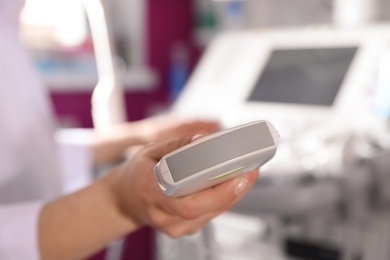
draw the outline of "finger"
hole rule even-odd
[[[202,121],[199,120],[195,121],[190,121],[186,123],[187,127],[186,127],[189,132],[189,133],[194,134],[200,133],[207,134],[213,133],[221,129],[221,128],[219,123],[214,121]]]
[[[185,235],[189,235],[193,234],[197,232],[201,229],[215,217],[221,213],[210,213],[208,214],[203,216],[195,220],[184,220],[182,219],[178,221],[174,222],[170,225],[161,228],[160,230],[168,235],[173,238],[177,238]]]
[[[144,146],[142,145],[134,145],[129,147],[128,147],[125,152],[125,156],[126,158],[130,158],[139,152]]]
[[[253,186],[256,182],[258,178],[258,174],[259,175],[257,171],[253,171],[247,174],[248,179],[251,179],[250,183],[252,183],[249,188],[242,192],[238,197],[225,207],[213,213],[217,215],[218,215],[233,208],[249,191]]]
[[[197,134],[192,137],[191,142],[193,142],[198,140],[208,135],[204,134]]]
[[[145,154],[145,155],[152,159],[159,160],[165,155],[185,145],[190,143],[192,139],[192,136],[184,136],[186,137],[181,137],[173,139],[163,141],[154,143],[147,146],[142,150]]]
[[[177,223],[179,223],[183,220],[178,216],[176,215],[172,215],[160,209],[156,208],[156,209],[148,213],[149,216],[147,222],[147,224],[156,228],[161,229],[171,226],[172,226]]]
[[[187,210],[190,211],[196,211],[196,209],[186,209],[186,206],[179,206],[183,203],[188,203],[185,198],[181,197],[177,198],[173,197],[169,197],[161,193],[161,196],[159,196],[158,201],[155,206],[167,214],[171,216],[175,216],[182,213],[182,212]],[[246,192],[241,193],[236,199],[224,206],[222,204],[216,209],[213,210],[216,212],[220,212],[225,211],[233,207],[246,193]],[[257,180],[259,175],[258,170],[254,170],[244,175],[249,181],[250,185],[248,191]],[[201,215],[201,212],[197,213]],[[192,214],[196,215],[195,212]],[[183,215],[189,215],[188,214]]]
[[[218,185],[195,194],[169,201],[166,207],[169,207],[181,217],[188,220],[193,220],[209,213],[223,210],[233,203],[236,203],[253,185],[256,182],[258,174],[258,170],[256,170],[251,172],[227,181]]]

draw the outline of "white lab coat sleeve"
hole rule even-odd
[[[39,216],[43,203],[41,202],[31,202],[31,203],[0,205],[0,259],[5,260],[18,260],[22,259],[39,260],[40,258],[38,240],[38,222]]]
[[[94,180],[94,171],[93,162],[92,145],[93,139],[92,130],[88,129],[60,129],[56,131],[55,138],[58,147],[59,161],[63,178],[63,191],[66,193],[72,192],[88,185]]]

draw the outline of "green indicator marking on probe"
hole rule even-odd
[[[240,171],[244,169],[245,167],[246,166],[242,167],[241,167],[223,174],[217,176],[210,179],[208,180],[211,181],[215,180],[231,175]]]

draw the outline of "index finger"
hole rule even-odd
[[[256,181],[258,177],[258,169],[222,183],[210,188],[188,196],[171,200],[168,206],[181,217],[189,220],[196,219],[206,214],[213,212],[224,210],[236,204],[246,193],[253,185]]]
[[[191,143],[193,136],[183,136],[185,137],[181,137],[173,139],[157,142],[149,145],[145,147],[143,152],[150,158],[151,158],[157,161],[159,160],[165,155],[187,144]]]

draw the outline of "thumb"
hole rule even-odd
[[[193,136],[187,136],[183,137],[172,139],[162,141],[151,144],[145,147],[144,152],[149,158],[152,158],[158,161],[159,160],[165,155],[181,147],[190,143],[192,142]]]

